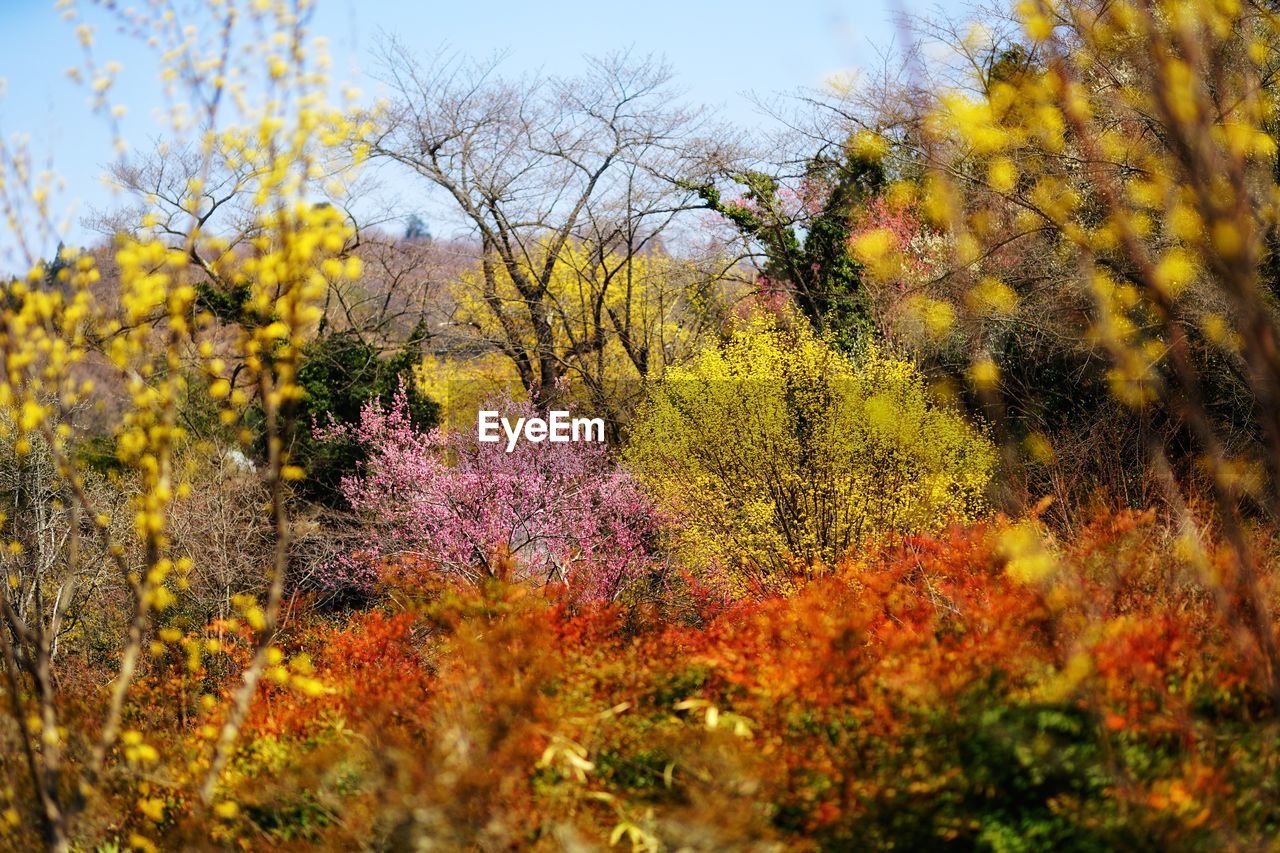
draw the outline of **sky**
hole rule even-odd
[[[959,10],[958,0],[926,4],[920,0],[659,0],[630,3],[607,0],[320,0],[312,30],[328,38],[336,77],[348,79],[372,97],[376,95],[374,48],[382,32],[392,33],[424,55],[442,49],[480,59],[505,50],[507,71],[571,74],[581,69],[583,56],[626,49],[665,56],[690,101],[716,108],[722,119],[748,128],[769,122],[752,103],[752,94],[767,97],[821,85],[831,75],[875,66],[879,50],[896,38],[895,16],[902,10],[915,14]],[[87,91],[70,80],[65,72],[81,58],[73,27],[61,20],[52,0],[0,0],[0,77],[6,84],[0,99],[0,136],[27,135],[38,169],[48,163],[65,182],[66,190],[55,194],[53,209],[70,223],[69,244],[89,239],[79,220],[91,210],[109,208],[118,201],[100,179],[103,166],[112,156],[111,137],[104,120],[90,114]],[[145,148],[161,128],[154,114],[163,104],[154,64],[136,42],[114,32],[106,16],[86,7],[85,19],[100,24],[95,53],[101,60],[118,59],[124,69],[112,98],[130,106],[123,130],[127,144]],[[0,255],[5,254],[7,233],[0,233]]]

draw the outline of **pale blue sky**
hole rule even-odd
[[[461,0],[320,0],[314,31],[329,38],[336,77],[347,77],[371,95],[378,87],[362,73],[373,68],[372,50],[380,30],[390,31],[424,53],[443,47],[480,58],[501,50],[510,51],[506,66],[512,73],[541,70],[550,73],[572,73],[580,68],[582,56],[627,48],[666,56],[691,101],[719,108],[722,118],[747,127],[767,121],[754,109],[748,93],[769,95],[817,85],[832,72],[875,65],[877,48],[895,40],[894,12],[928,13],[938,6],[931,0],[790,0],[646,0],[637,4],[612,0]],[[102,120],[88,115],[86,91],[72,83],[64,72],[81,58],[73,29],[59,18],[51,0],[0,0],[0,74],[8,88],[0,103],[0,134],[29,133],[39,165],[49,160],[68,184],[54,208],[61,212],[77,198],[81,215],[91,206],[110,206],[112,197],[96,178],[111,155],[110,137]],[[143,146],[158,129],[151,116],[162,103],[148,51],[102,25],[96,54],[102,59],[118,59],[125,67],[114,99],[130,106],[123,132],[129,144]],[[84,2],[86,18],[100,23],[106,18]],[[958,0],[944,0],[942,8],[959,8]],[[73,241],[84,234],[73,228]],[[0,233],[0,253],[7,236]]]

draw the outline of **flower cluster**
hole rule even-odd
[[[659,563],[654,551],[658,514],[633,479],[612,462],[606,445],[588,442],[533,444],[520,441],[510,453],[501,443],[480,443],[475,434],[439,429],[424,434],[415,429],[408,416],[406,395],[401,390],[388,408],[372,400],[355,426],[333,425],[319,429],[322,436],[353,439],[369,451],[364,471],[345,479],[341,490],[352,507],[370,527],[370,546],[337,567],[329,582],[367,588],[376,576],[375,566],[388,558],[469,580],[496,575],[575,585],[591,598],[611,601],[631,583],[656,571]],[[498,405],[507,417],[532,417],[537,413],[528,403]]]

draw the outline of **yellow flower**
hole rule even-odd
[[[981,315],[1007,315],[1013,313],[1018,303],[1018,297],[1012,288],[998,279],[988,276],[979,281],[966,295],[966,305],[974,312]]]
[[[988,183],[994,190],[1004,193],[1010,192],[1016,187],[1018,176],[1018,171],[1015,165],[1007,158],[1001,157],[992,161],[988,168]]]
[[[1055,568],[1057,561],[1045,545],[1039,532],[1033,523],[1028,521],[1017,524],[1003,531],[999,539],[999,550],[1006,559],[1006,570],[1009,575],[1022,583],[1033,584],[1044,580]]]
[[[1171,298],[1177,298],[1196,277],[1196,266],[1192,255],[1182,248],[1173,248],[1164,255],[1157,265],[1154,273],[1156,286]]]
[[[148,820],[155,822],[159,822],[164,819],[165,809],[165,804],[163,800],[158,798],[147,798],[145,797],[138,800],[138,808]]]
[[[969,377],[974,386],[981,390],[990,390],[996,387],[999,382],[1000,376],[999,368],[989,356],[982,356],[971,364],[969,371]]]

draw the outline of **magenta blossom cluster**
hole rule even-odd
[[[504,443],[480,443],[476,434],[437,429],[425,434],[412,426],[403,390],[385,407],[375,399],[364,407],[358,425],[333,424],[316,429],[320,438],[354,440],[367,449],[367,461],[359,472],[343,479],[340,491],[371,532],[366,546],[334,568],[333,584],[368,588],[376,578],[379,567],[391,562],[420,566],[468,581],[513,569],[520,579],[536,583],[564,583],[594,600],[613,600],[630,582],[658,570],[653,544],[660,524],[657,512],[630,474],[615,464],[605,444],[592,442],[540,443],[520,442],[508,453]],[[486,404],[513,419],[538,415],[531,404],[504,402]]]

